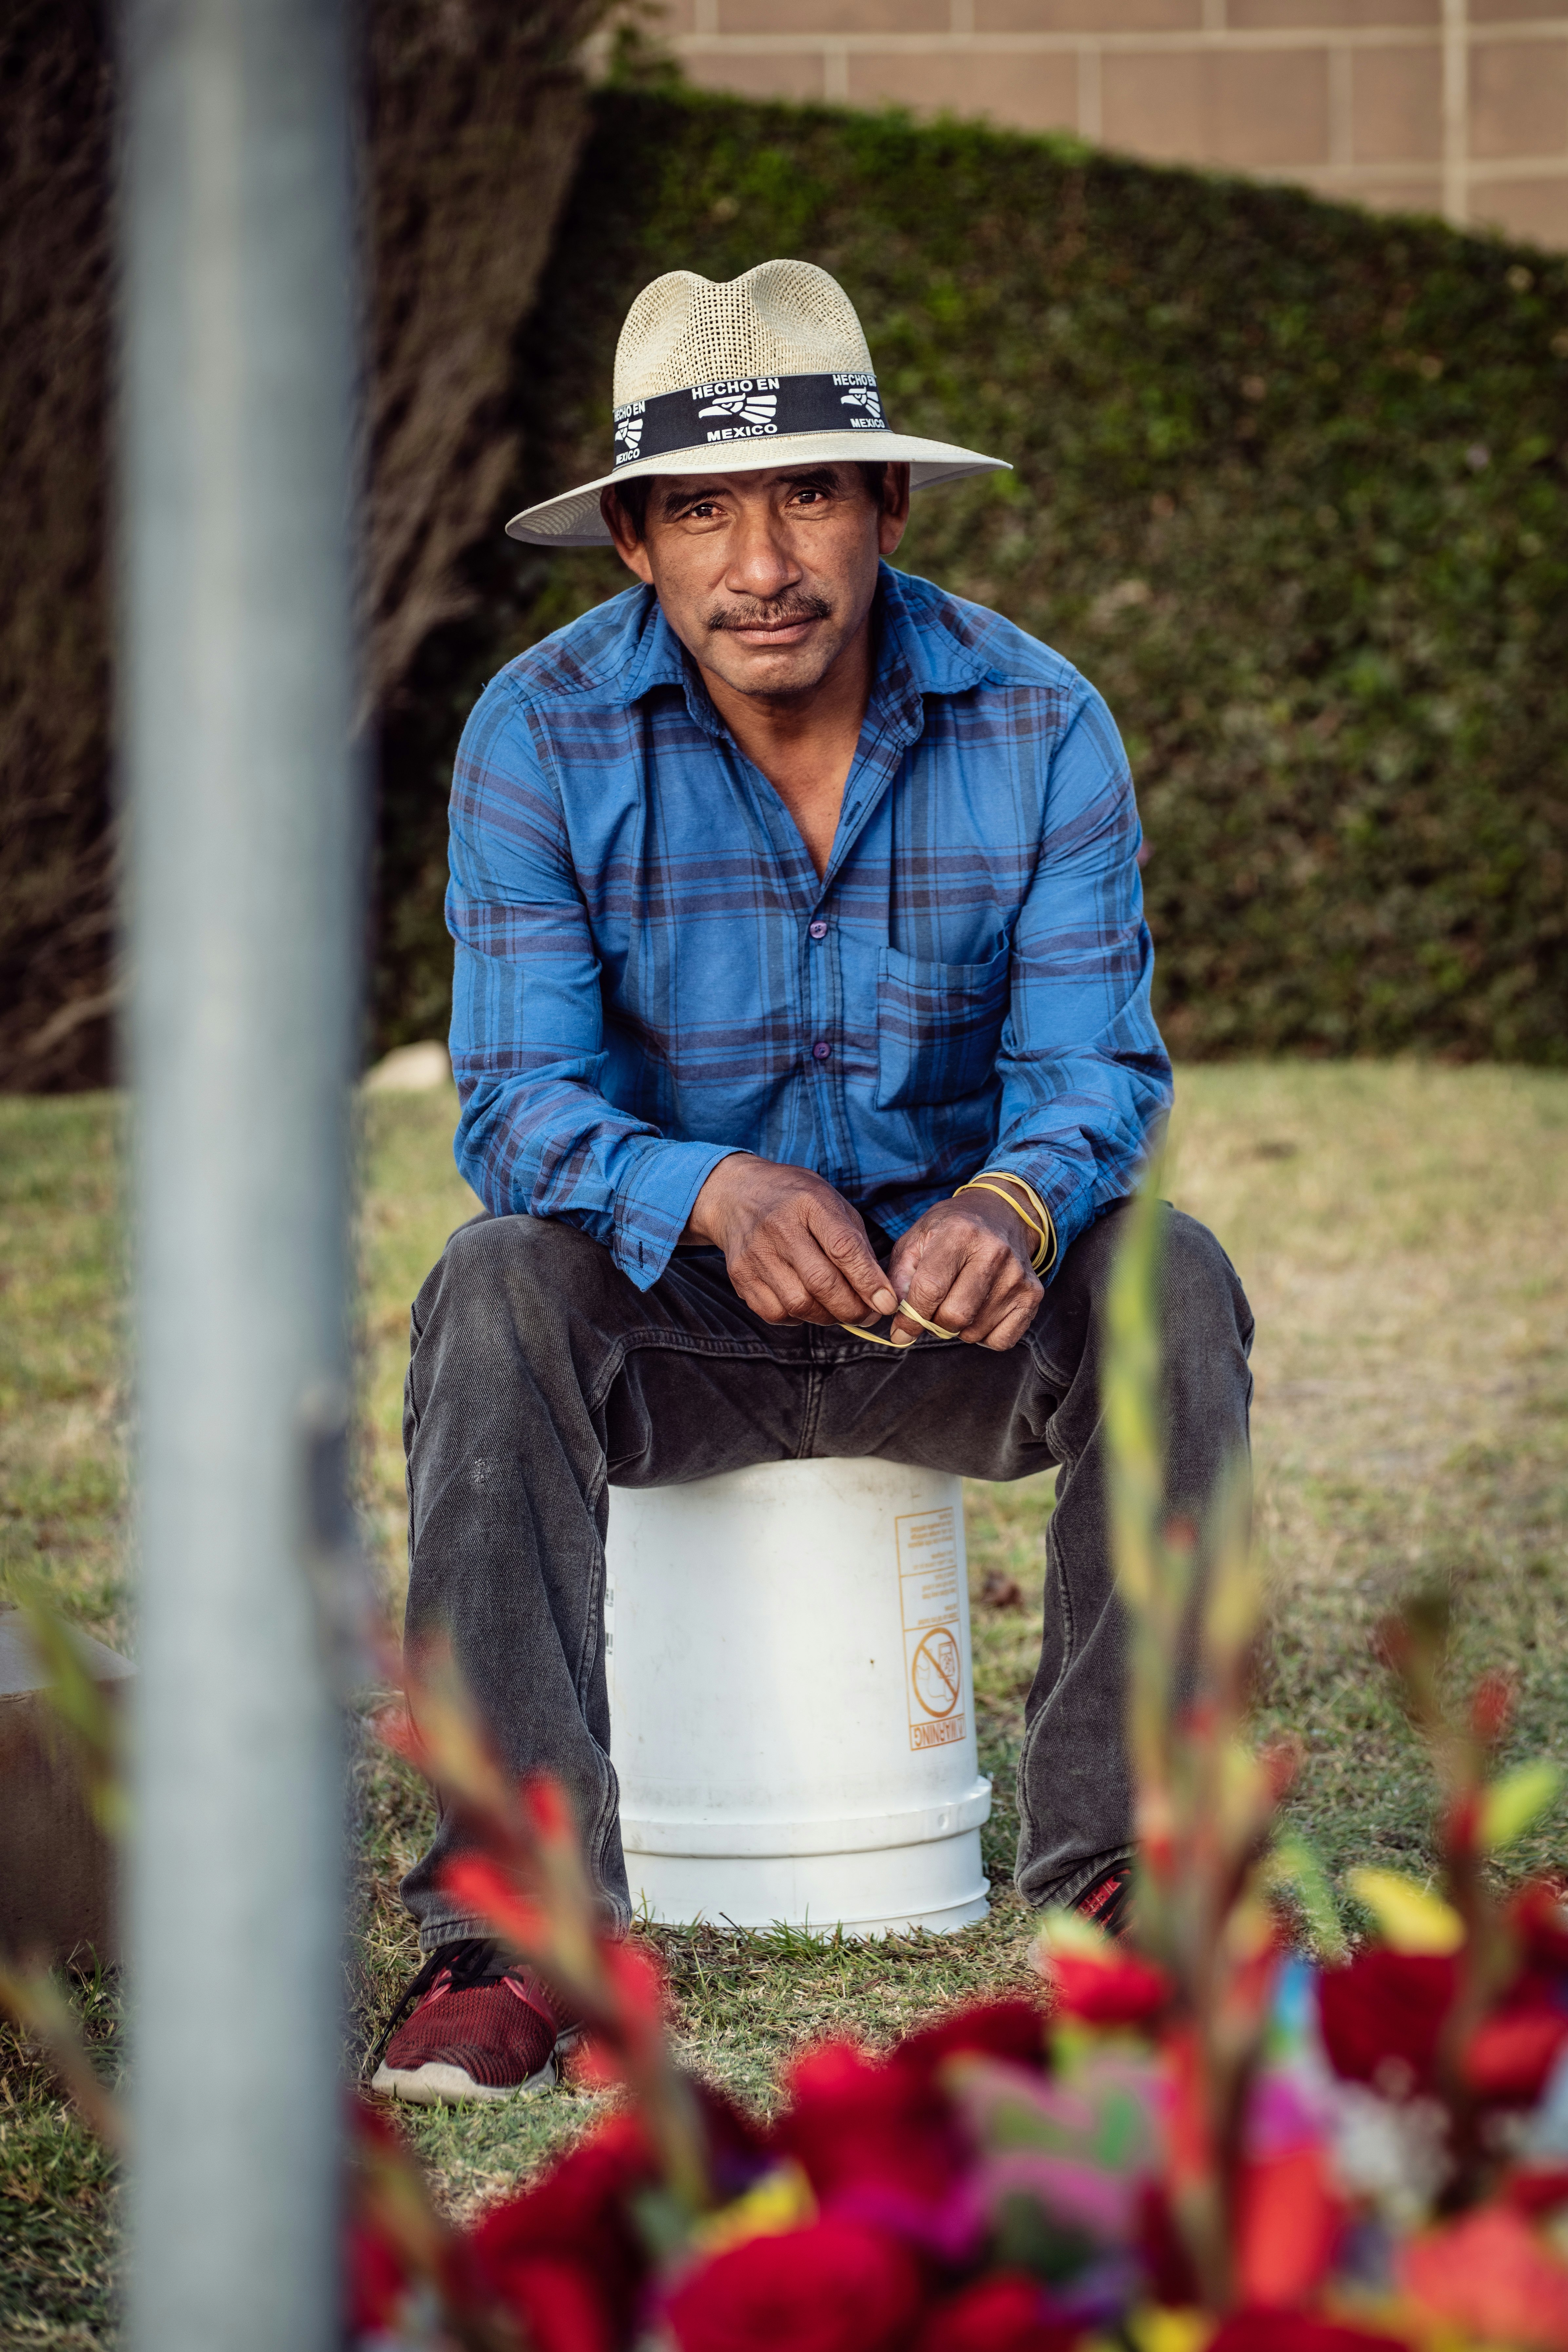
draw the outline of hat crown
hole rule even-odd
[[[869,351],[855,309],[837,281],[818,267],[796,260],[774,258],[729,281],[714,281],[685,269],[666,273],[642,290],[628,311],[617,346],[614,380],[615,406],[697,386],[765,374],[788,375],[872,372]]]

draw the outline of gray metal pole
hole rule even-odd
[[[358,960],[353,777],[350,524],[353,285],[346,77],[339,0],[127,0],[121,477],[124,762],[129,791],[140,1413],[140,1665],[130,1947],[133,2006],[132,2342],[144,2352],[310,2352],[334,2340],[340,2095],[341,1776],[329,1681],[307,1574],[310,1538],[304,1425],[345,1369],[345,1117]]]

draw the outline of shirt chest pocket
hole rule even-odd
[[[980,1092],[993,1076],[1009,997],[1010,950],[1005,948],[986,963],[955,964],[919,961],[888,948],[879,950],[878,967],[878,1109],[954,1102]]]

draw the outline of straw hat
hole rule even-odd
[[[898,434],[885,417],[866,340],[853,305],[832,276],[806,262],[774,258],[726,283],[678,269],[647,286],[630,308],[617,345],[614,383],[615,452],[611,472],[518,514],[505,527],[514,539],[549,546],[609,544],[598,495],[611,482],[714,469],[727,473],[845,460],[909,462],[913,488],[1006,466],[1005,461],[949,444]]]

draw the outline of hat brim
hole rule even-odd
[[[710,472],[725,474],[829,463],[909,463],[913,489],[985,472],[1012,469],[1005,461],[952,445],[887,432],[829,431],[816,434],[783,435],[719,446],[706,444],[637,461],[514,515],[505,526],[509,537],[541,546],[602,546],[613,543],[599,509],[601,490],[638,478]]]

